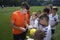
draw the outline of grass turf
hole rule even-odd
[[[4,8],[0,8],[0,40],[13,40],[13,37],[11,32],[10,23],[10,17],[12,13],[13,12],[21,8],[19,7],[6,7]],[[54,39],[56,40],[60,40],[60,25],[57,25],[56,31],[54,35]],[[31,13],[37,11],[37,10],[41,10],[42,11],[44,7],[42,6],[32,6],[30,9]],[[60,14],[59,15],[60,11],[60,9],[58,12],[59,16]],[[60,7],[59,6],[59,8],[60,8]],[[59,24],[60,24],[60,23],[59,22]]]

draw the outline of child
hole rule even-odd
[[[37,16],[39,17],[41,13],[41,11],[39,9],[37,12]]]
[[[43,12],[44,13],[40,14],[40,16],[46,14],[48,17],[49,15],[50,8],[49,10],[49,8],[45,8],[44,10],[43,8]],[[38,21],[38,25],[37,29],[42,29],[42,25],[41,24],[40,25]],[[39,18],[38,17],[38,19],[39,19]]]
[[[41,16],[41,15],[45,14],[49,15],[49,13],[50,9],[48,8],[44,8],[43,11],[43,13],[39,15]]]
[[[58,9],[57,7],[53,7],[53,13],[49,15],[50,21],[49,22],[50,26],[51,24],[52,34],[54,34],[55,30],[56,27],[54,27],[58,24],[59,20],[57,13]]]
[[[44,14],[49,14],[50,9],[48,8],[46,8],[43,10]]]
[[[50,9],[49,14],[51,14],[52,13],[53,5],[51,4],[50,4],[45,7]]]
[[[47,14],[44,14],[39,17],[39,24],[41,24],[42,25],[42,29],[41,28],[37,30],[40,30],[40,29],[44,31],[46,35],[46,37],[44,38],[44,40],[51,40],[51,26],[49,25],[49,17],[47,16]],[[39,27],[40,27],[40,26]]]
[[[46,33],[40,30],[37,30],[34,35],[34,40],[44,40],[45,34]]]
[[[27,25],[28,28],[30,32],[30,34],[33,34],[38,25],[37,15],[36,12],[33,12],[31,18],[30,18],[30,25]],[[28,40],[32,40],[32,38],[28,38]],[[32,31],[31,31],[32,30]],[[31,35],[30,35],[31,36]],[[32,36],[33,36],[33,35]]]
[[[31,17],[30,20],[30,25],[34,26],[32,27],[30,28],[36,28],[38,25],[37,16],[36,12],[33,12]]]

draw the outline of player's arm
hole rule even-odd
[[[11,28],[17,29],[22,31],[26,31],[26,29],[21,27],[16,27],[18,26],[14,25],[14,22],[11,22]]]
[[[16,14],[14,12],[11,17],[11,23],[10,21],[11,27],[12,28],[20,30],[25,31],[25,28],[19,27],[17,27],[14,23],[16,20]]]

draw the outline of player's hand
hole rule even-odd
[[[25,23],[25,25],[27,29],[29,25],[25,22],[24,25]]]
[[[22,27],[19,27],[21,31],[22,30],[24,33],[26,30],[26,29]]]
[[[27,24],[28,23],[24,22],[24,25],[27,26]]]

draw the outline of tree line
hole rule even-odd
[[[58,6],[60,6],[60,0],[49,1],[48,3],[48,1],[40,0],[0,0],[0,5],[9,6],[20,6],[22,1],[23,3],[24,1],[29,3],[29,5],[34,6],[38,6],[42,5],[51,4]]]

